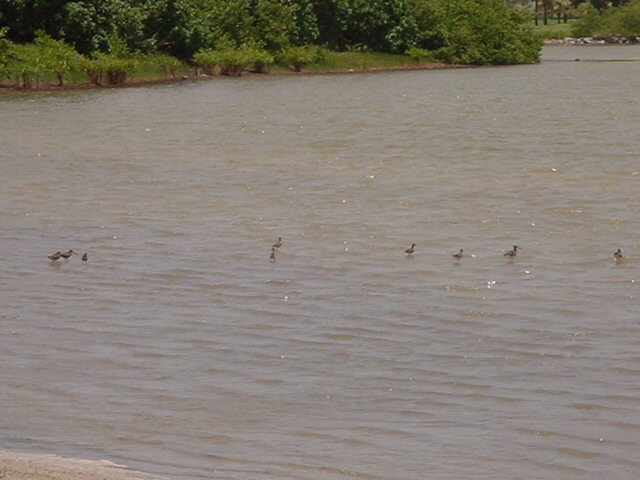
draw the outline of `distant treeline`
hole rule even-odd
[[[146,53],[163,53],[190,62],[198,52],[251,46],[276,55],[292,46],[320,45],[333,50],[373,51],[403,54],[412,48],[432,52],[433,58],[452,63],[503,64],[532,62],[538,59],[540,43],[529,27],[530,13],[509,8],[503,0],[75,0],[0,0],[0,29],[5,28],[5,38],[14,43],[31,43],[39,35],[63,41],[85,56],[93,56],[97,53],[108,54],[124,45],[128,51]]]

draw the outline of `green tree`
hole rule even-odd
[[[154,1],[150,6],[150,16],[146,26],[147,36],[154,35],[158,49],[184,59],[191,59],[197,51],[205,49],[214,49],[219,46],[230,44],[239,46],[253,39],[253,20],[249,12],[249,0],[169,0],[167,1]]]
[[[293,7],[294,24],[291,39],[292,45],[305,45],[314,43],[318,38],[319,34],[318,21],[313,8],[313,0],[280,0],[283,4]]]
[[[87,54],[95,51],[108,52],[112,50],[108,39],[114,35],[122,39],[130,50],[149,50],[153,44],[145,33],[145,26],[149,13],[146,2],[136,2],[124,0],[83,0],[69,2],[64,5],[65,18],[60,32],[66,41],[74,46],[80,53]]]
[[[295,28],[295,7],[273,0],[257,0],[254,4],[252,9],[254,30],[253,31],[253,38],[259,39],[269,51],[278,51],[290,44]]]
[[[35,37],[37,31],[42,30],[59,39],[60,33],[60,29],[65,21],[64,6],[71,0],[0,0],[0,27],[4,26],[8,27],[9,31],[8,37],[14,41],[20,43],[31,42]]]
[[[432,28],[420,34],[421,47],[436,50],[436,57],[448,63],[485,64],[508,64],[533,62],[538,60],[541,42],[531,29],[529,16],[522,12],[511,10],[501,0],[415,0],[430,2],[429,6],[420,10],[430,18],[418,19],[419,25]]]
[[[371,50],[400,53],[412,47],[418,31],[411,0],[315,0],[315,11],[318,19],[320,31],[320,41],[333,48],[342,49],[354,48],[364,50]]]

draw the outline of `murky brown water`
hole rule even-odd
[[[548,62],[536,66],[295,78],[253,78],[120,90],[8,96],[0,97],[0,255],[0,447],[108,459],[177,479],[477,479],[637,479],[640,444],[640,62]],[[89,262],[47,263],[46,254],[69,248],[89,253]],[[572,60],[588,49],[547,49],[544,58]],[[613,58],[640,56],[637,46],[610,50]],[[274,263],[268,262],[269,247],[281,235],[285,239]],[[501,255],[515,243],[523,249],[513,263]],[[630,260],[615,265],[611,252],[621,247]],[[450,256],[461,247],[471,256],[456,264]],[[416,254],[408,260],[402,250],[417,242]]]

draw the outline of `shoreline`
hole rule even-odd
[[[574,46],[588,46],[611,45],[637,45],[640,41],[640,37],[626,37],[619,35],[593,35],[595,36],[583,37],[550,38],[543,40],[543,46],[557,46],[561,45]]]
[[[167,480],[167,477],[161,477],[134,470],[122,465],[116,464],[106,460],[90,460],[66,457],[50,454],[32,454],[18,453],[0,449],[0,479],[13,480],[85,480],[90,479],[113,480]]]
[[[156,78],[133,78],[120,85],[96,85],[89,83],[66,83],[62,86],[51,84],[45,84],[28,88],[16,87],[0,83],[0,94],[48,92],[65,91],[114,89],[129,88],[154,85],[173,84],[184,82],[231,78],[239,78],[216,75],[185,75],[183,76]],[[340,69],[309,69],[298,72],[282,69],[275,70],[268,73],[245,72],[241,77],[249,78],[256,77],[325,75],[352,74],[377,73],[399,71],[438,70],[475,67],[474,65],[434,63],[417,63],[407,65]]]

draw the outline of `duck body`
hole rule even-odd
[[[459,253],[457,253],[452,255],[454,259],[460,260],[464,255],[464,250],[462,249],[460,249]]]
[[[48,259],[53,262],[55,262],[61,258],[62,256],[62,252],[58,251],[57,252],[51,255],[48,255]]]
[[[411,247],[407,248],[405,251],[406,254],[408,255],[412,255],[414,253],[416,244],[414,243],[412,243]]]
[[[516,245],[514,245],[512,250],[509,251],[505,253],[504,254],[505,257],[512,258],[516,257],[517,253],[519,247]]]
[[[71,249],[66,252],[60,253],[60,256],[66,260],[67,261],[71,256],[75,254],[75,252]]]

